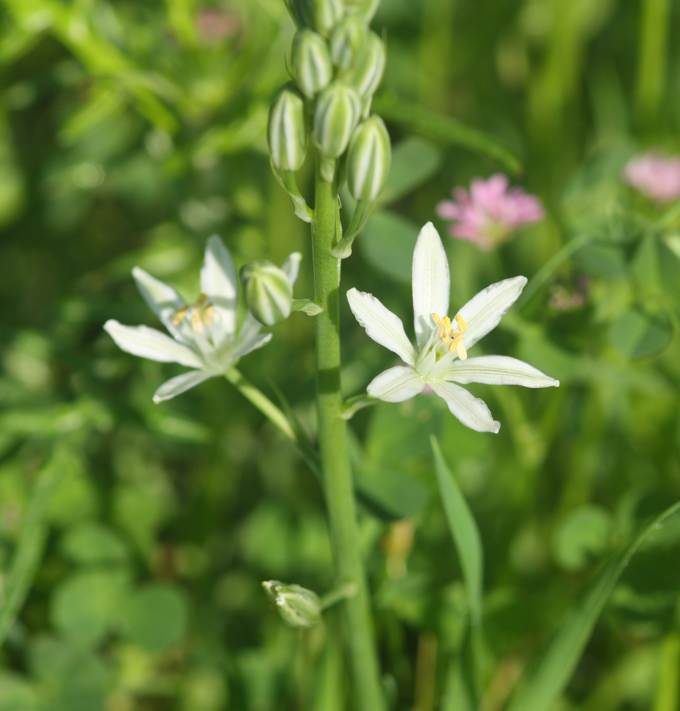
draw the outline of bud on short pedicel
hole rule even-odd
[[[372,116],[357,127],[353,135],[349,147],[347,161],[347,180],[350,193],[357,200],[375,201],[384,186],[389,172],[391,161],[391,145],[390,138],[384,123],[380,117]]]
[[[257,320],[264,325],[270,327],[288,318],[292,310],[293,290],[289,279],[282,269],[267,261],[257,261],[245,266],[242,270],[241,274],[245,289],[245,296],[248,309]]]
[[[367,23],[371,21],[377,10],[380,0],[344,0],[346,8],[349,13],[354,13],[360,15]]]
[[[315,30],[323,35],[326,36],[342,17],[345,11],[343,0],[286,0],[288,7],[298,25],[311,28]]]
[[[268,136],[270,154],[273,166],[280,171],[298,171],[303,164],[306,156],[307,136],[304,115],[304,101],[298,93],[289,88],[285,88],[279,94],[271,108],[269,117]]]
[[[354,14],[347,17],[340,23],[336,26],[331,35],[330,41],[331,57],[335,65],[339,68],[344,70],[349,68],[361,50],[369,30],[364,20],[358,15]]]
[[[370,32],[352,66],[344,76],[344,80],[354,88],[362,98],[371,97],[378,88],[384,72],[386,59],[384,43],[375,33]]]
[[[262,582],[263,587],[273,600],[283,620],[288,624],[297,628],[307,628],[321,622],[321,603],[319,598],[314,592],[297,585],[288,585],[274,580]]]
[[[335,159],[342,155],[347,147],[360,115],[361,109],[359,97],[354,89],[342,84],[332,84],[318,98],[314,117],[313,134],[314,141],[324,157]]]
[[[291,54],[291,68],[297,84],[302,93],[310,99],[331,82],[333,71],[331,60],[327,45],[323,37],[311,30],[299,30],[294,39]]]

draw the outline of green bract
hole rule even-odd
[[[372,116],[361,124],[354,132],[349,148],[347,160],[347,179],[350,192],[355,199],[373,201],[378,197],[385,183],[389,172],[391,161],[391,145],[389,135],[382,119],[377,116]]]
[[[360,101],[356,92],[352,87],[342,84],[332,84],[322,93],[318,99],[314,117],[313,134],[314,142],[324,157],[336,159],[343,154],[348,145],[360,115]]]
[[[324,38],[312,30],[302,29],[296,35],[293,42],[291,54],[291,68],[296,81],[297,85],[304,95],[311,98],[328,85],[332,78],[333,70],[329,51]]]
[[[277,97],[270,111],[268,131],[268,140],[272,163],[277,170],[284,171],[298,171],[305,161],[307,142],[307,134],[304,116],[304,100],[298,93],[289,88],[284,88]]]
[[[348,69],[359,52],[365,40],[368,33],[367,25],[361,16],[355,14],[347,17],[340,23],[336,26],[331,35],[330,42],[331,57],[335,65],[341,69]]]
[[[321,619],[321,602],[318,596],[312,591],[297,585],[288,585],[274,580],[262,582],[263,587],[273,600],[283,620],[292,627],[307,628],[319,623]]]
[[[272,326],[288,318],[292,310],[293,290],[291,281],[282,269],[267,261],[258,261],[245,266],[242,270],[241,274],[245,289],[245,297],[248,308],[254,317],[263,325]]]

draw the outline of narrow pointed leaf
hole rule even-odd
[[[438,485],[448,524],[460,561],[471,619],[475,625],[481,621],[482,609],[483,555],[480,535],[476,523],[463,495],[443,456],[436,438],[432,437],[431,442]]]
[[[631,559],[653,533],[657,533],[674,518],[680,514],[679,502],[660,515],[648,525],[622,550],[612,555],[591,587],[560,625],[556,634],[546,651],[540,655],[528,677],[521,682],[506,711],[547,711],[552,708],[566,687],[590,638],[592,631],[619,579]]]

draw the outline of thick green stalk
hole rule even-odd
[[[330,253],[335,241],[338,215],[338,196],[334,186],[317,177],[315,215],[312,228],[314,268],[315,302],[324,309],[316,318],[317,382],[317,397],[320,450],[327,510],[339,584],[353,583],[357,592],[343,604],[346,621],[347,646],[350,658],[357,708],[361,711],[383,711],[384,705],[380,684],[371,613],[361,557],[351,468],[348,456],[347,425],[342,416],[340,329],[339,324],[340,260]]]

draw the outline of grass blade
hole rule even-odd
[[[433,435],[431,442],[435,463],[435,469],[441,497],[450,531],[461,562],[467,599],[472,623],[476,626],[481,622],[482,604],[483,557],[481,541],[477,526],[466,501],[444,459],[437,441]]]
[[[40,563],[47,535],[47,526],[45,522],[45,516],[55,485],[67,465],[67,451],[62,447],[54,452],[41,472],[39,476],[27,508],[16,549],[0,598],[0,646],[2,645],[26,598]]]
[[[621,551],[613,555],[581,602],[568,615],[545,653],[540,656],[529,677],[521,682],[506,711],[549,711],[567,685],[597,621],[619,578],[631,559],[649,536],[660,529],[680,512],[680,502],[659,516],[648,525]]]
[[[450,117],[413,104],[391,95],[383,95],[374,100],[374,110],[388,120],[424,138],[448,145],[461,146],[493,159],[513,174],[521,173],[522,166],[518,158],[508,149],[500,144],[493,138],[479,130],[470,127]]]

